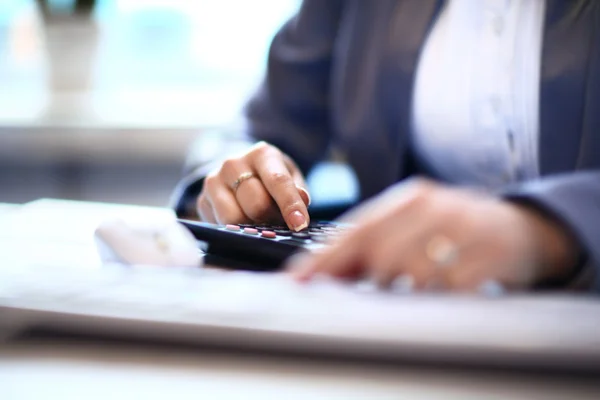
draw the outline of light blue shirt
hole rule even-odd
[[[538,159],[538,121],[540,68],[545,0],[449,0],[432,29],[424,48],[418,65],[413,103],[413,136],[416,151],[441,177],[455,183],[492,189],[513,181],[536,178],[539,174]]]

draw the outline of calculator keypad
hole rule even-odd
[[[293,231],[284,226],[276,225],[271,226],[246,224],[228,224],[219,228],[236,233],[244,234],[254,236],[259,236],[263,238],[276,240],[296,246],[301,246],[307,243],[315,242],[320,243],[326,242],[330,239],[337,237],[344,229],[336,224],[329,222],[315,222],[305,229],[298,232]]]

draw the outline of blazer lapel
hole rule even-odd
[[[547,8],[543,40],[540,97],[540,118],[539,161],[541,174],[545,175],[572,170],[576,167],[581,145],[585,104],[586,79],[593,36],[593,13],[580,12],[576,9],[578,1],[547,0]]]
[[[387,52],[384,57],[384,61],[379,82],[379,92],[383,100],[382,104],[385,108],[387,132],[391,136],[388,141],[394,145],[389,149],[396,155],[400,154],[403,163],[398,166],[399,170],[396,180],[414,172],[414,161],[410,150],[411,130],[411,113],[415,74],[422,48],[430,30],[445,1],[441,0],[405,0],[391,2],[389,11],[391,15],[390,20],[386,46]]]
[[[600,4],[596,2],[592,18],[596,19],[593,25],[592,41],[588,63],[586,83],[585,103],[583,117],[582,137],[577,164],[577,169],[600,169]]]
[[[370,1],[356,0],[346,11],[346,17],[352,22],[350,32],[341,32],[340,37],[344,40],[353,40],[352,45],[340,41],[339,49],[343,49],[342,58],[350,60],[362,58],[356,65],[363,70],[359,72],[343,72],[337,76],[346,79],[352,76],[362,77],[366,93],[360,91],[361,82],[342,82],[344,97],[338,100],[351,115],[343,115],[342,126],[347,125],[346,131],[360,133],[362,140],[355,140],[347,152],[361,185],[361,198],[369,198],[405,176],[404,162],[408,147],[412,89],[415,70],[421,48],[436,11],[443,0],[382,0]],[[349,55],[346,49],[356,49],[357,42],[370,48]],[[375,101],[377,104],[361,104],[360,101]],[[369,89],[373,89],[372,98],[367,97]],[[373,173],[375,166],[382,166],[377,173]],[[354,68],[353,63],[348,63],[348,68]],[[349,92],[347,87],[357,87]],[[347,102],[356,103],[349,107]],[[354,98],[359,95],[363,100]],[[361,32],[368,28],[370,32]],[[356,112],[351,111],[356,107]]]

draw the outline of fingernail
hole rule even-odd
[[[311,202],[311,197],[308,191],[304,188],[300,186],[296,186],[298,190],[302,192],[305,196],[303,196],[307,199],[305,200],[307,207],[310,206]]]
[[[305,216],[299,211],[294,211],[288,215],[288,221],[292,226],[293,230],[298,231],[302,230],[308,226],[308,223]]]

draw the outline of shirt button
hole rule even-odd
[[[509,146],[510,151],[513,153],[515,152],[516,148],[514,134],[512,131],[513,130],[508,130],[507,133],[507,138]]]

